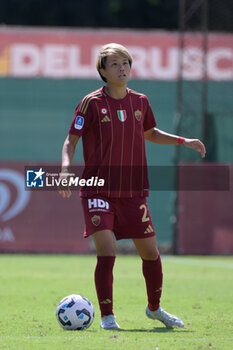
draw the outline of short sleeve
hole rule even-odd
[[[81,136],[86,132],[90,124],[92,119],[92,115],[90,103],[86,109],[83,109],[82,102],[82,100],[79,105],[76,108],[74,116],[71,124],[69,129],[69,133]]]
[[[157,125],[153,112],[148,99],[145,95],[144,98],[145,113],[143,125],[144,131],[151,129]]]

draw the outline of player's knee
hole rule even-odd
[[[116,251],[115,246],[110,240],[110,242],[106,241],[94,241],[95,243],[96,252],[98,256],[114,256],[116,255]]]
[[[111,231],[105,230],[95,233],[92,237],[95,245],[96,251],[98,256],[114,256],[116,255],[116,251],[114,239],[112,235]]]
[[[157,260],[159,255],[158,249],[156,247],[150,246],[152,247],[148,246],[146,248],[145,246],[143,250],[142,248],[139,252],[140,255],[143,260]]]
[[[155,249],[154,251],[147,251],[143,252],[143,254],[141,256],[142,259],[145,260],[157,260],[158,258],[158,253]]]
[[[114,249],[110,247],[96,247],[96,252],[98,256],[115,256],[116,254],[116,253],[115,249]]]

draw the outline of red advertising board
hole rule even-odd
[[[178,221],[177,234],[177,252],[180,254],[224,254],[228,255],[233,254],[233,166],[230,166],[229,177],[229,190],[223,191],[182,191],[178,192],[178,208],[177,217]],[[208,186],[222,180],[218,178],[218,171],[215,177],[213,173],[206,174],[205,178],[199,180],[203,183],[208,182]],[[179,167],[179,186],[184,188],[187,181],[187,177],[185,177],[185,167]],[[221,166],[220,164],[215,167]]]
[[[157,31],[103,30],[45,29],[4,27],[0,29],[0,76],[19,77],[89,78],[98,78],[95,66],[96,55],[101,45],[111,42],[116,42],[125,45],[133,55],[134,60],[131,77],[139,79],[174,80],[178,79],[179,69],[179,37],[178,33]],[[210,34],[208,35],[207,64],[207,78],[211,80],[233,80],[233,34]],[[186,38],[186,48],[184,58],[183,78],[189,80],[198,80],[202,78],[204,57],[202,49],[202,35],[198,33],[190,34]]]
[[[82,237],[84,228],[84,224],[81,203],[77,192],[73,192],[69,199],[64,199],[55,191],[34,191],[25,190],[25,171],[23,163],[0,162],[0,252],[29,253],[86,253],[90,252],[90,240]]]

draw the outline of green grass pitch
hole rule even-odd
[[[122,331],[108,331],[100,329],[99,325],[100,315],[95,292],[93,274],[96,260],[96,256],[32,255],[0,255],[0,349],[9,350],[77,350],[81,349],[88,350],[148,350],[231,350],[233,342],[233,320],[232,316],[233,296],[233,257],[163,257],[164,285],[161,306],[169,312],[178,315],[184,322],[186,326],[182,329],[167,330],[161,323],[146,318],[144,311],[146,304],[145,286],[141,270],[141,260],[135,256],[118,256],[115,264],[114,277],[114,308],[118,323],[121,325]],[[58,302],[65,296],[73,293],[83,295],[90,299],[94,305],[96,313],[94,322],[90,328],[84,331],[65,331],[57,323],[55,313]]]

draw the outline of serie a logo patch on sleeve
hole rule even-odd
[[[83,128],[84,122],[84,117],[78,115],[75,120],[74,127],[75,129],[80,130]]]

